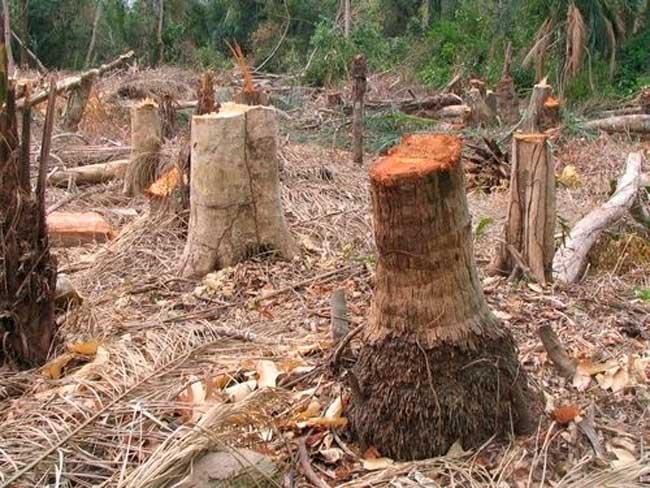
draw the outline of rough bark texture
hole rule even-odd
[[[160,151],[162,143],[162,129],[158,105],[150,100],[146,100],[132,108],[131,115],[131,128],[132,138],[130,163],[125,176],[123,192],[131,196],[142,194],[155,180],[160,157]]]
[[[82,119],[97,75],[94,72],[92,75],[85,78],[80,82],[79,86],[72,89],[69,95],[63,117],[62,126],[66,131],[72,132],[76,132]]]
[[[361,54],[354,57],[351,70],[353,83],[352,90],[353,115],[352,126],[353,162],[359,165],[363,165],[363,158],[364,126],[363,121],[365,105],[365,95],[367,87],[367,71],[368,67],[366,55]]]
[[[54,317],[54,298],[57,269],[55,258],[50,255],[45,216],[45,184],[46,164],[40,163],[37,190],[33,192],[30,185],[28,149],[30,144],[30,110],[24,114],[22,143],[18,141],[13,88],[5,86],[1,90],[4,106],[0,114],[0,331],[3,343],[0,353],[0,363],[7,361],[21,367],[33,367],[44,363],[55,340],[57,327]],[[41,155],[41,162],[47,161],[54,116],[55,94],[52,90],[45,124]],[[6,59],[0,83],[6,83]]]
[[[286,224],[281,205],[277,157],[277,122],[273,111],[263,108],[228,103],[224,105],[219,113],[192,117],[192,163],[190,219],[187,242],[180,270],[184,276],[202,276],[214,270],[232,265],[260,252],[273,250],[286,259],[295,255],[295,245]]]
[[[602,130],[608,132],[619,132],[626,133],[630,132],[647,134],[650,133],[650,115],[646,114],[638,114],[636,115],[627,115],[615,116],[607,118],[588,121],[583,124],[583,128],[587,130]]]
[[[508,43],[505,59],[503,73],[500,81],[497,87],[497,96],[498,114],[503,124],[510,125],[516,124],[519,120],[519,100],[515,88],[514,81],[511,75],[512,49],[512,44]]]
[[[597,241],[603,231],[613,223],[624,216],[637,200],[642,177],[641,173],[644,159],[642,153],[631,153],[628,157],[625,171],[618,184],[615,192],[608,202],[590,212],[574,226],[569,235],[554,257],[553,264],[553,270],[557,280],[569,283],[574,283],[580,280],[585,268],[589,251]]]
[[[539,281],[544,283],[552,279],[552,263],[554,252],[554,235],[556,216],[555,178],[551,151],[545,134],[516,134],[513,139],[512,162],[509,203],[503,239],[498,245],[491,269],[493,273],[507,275],[524,271],[529,272]]]
[[[472,249],[472,227],[465,194],[465,185],[460,161],[462,145],[458,137],[426,136],[408,136],[399,147],[374,165],[370,172],[376,244],[379,254],[374,297],[364,340],[354,372],[359,388],[354,396],[350,416],[354,430],[362,444],[375,446],[383,455],[400,460],[427,458],[445,454],[453,443],[460,440],[464,448],[477,446],[492,436],[509,432],[512,426],[523,431],[528,427],[528,389],[512,337],[489,311],[481,289]]]

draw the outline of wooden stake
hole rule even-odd
[[[353,158],[353,162],[359,165],[363,165],[363,156],[364,148],[363,144],[364,138],[364,124],[363,120],[364,116],[364,100],[367,87],[367,57],[363,54],[359,54],[354,57],[351,70],[353,83],[352,92],[353,113],[352,130]]]

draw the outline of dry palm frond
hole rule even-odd
[[[240,435],[242,431],[253,428],[258,429],[269,423],[272,410],[284,410],[287,406],[286,400],[281,393],[270,390],[263,390],[238,403],[214,405],[193,427],[182,427],[164,441],[152,454],[147,461],[132,472],[118,487],[139,488],[166,486],[171,482],[178,482],[190,473],[193,461],[210,450],[227,448],[226,442]]]
[[[547,18],[537,32],[535,38],[533,45],[525,57],[522,63],[523,67],[527,69],[535,65],[537,78],[540,79],[544,76],[544,64],[547,51],[552,39],[554,25],[551,18]]]
[[[580,11],[573,1],[569,6],[567,16],[565,61],[564,72],[564,80],[567,81],[576,76],[582,66],[583,58],[587,44],[587,27]]]
[[[233,44],[227,43],[242,73],[244,80],[243,91],[246,93],[251,93],[256,91],[253,81],[252,70],[241,48],[237,42],[233,42]]]
[[[616,63],[616,57],[617,43],[615,31],[612,23],[609,19],[605,18],[603,19],[606,29],[608,38],[609,46],[609,76],[610,82],[613,78],[615,73]]]
[[[642,476],[647,476],[650,472],[650,455],[646,455],[635,462],[616,467],[612,467],[598,471],[585,473],[586,468],[584,464],[578,463],[578,468],[571,471],[557,484],[557,488],[589,488],[593,487],[606,488],[634,488],[647,486],[647,483],[641,482]]]

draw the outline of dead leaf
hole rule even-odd
[[[376,447],[372,446],[370,446],[365,452],[363,456],[364,459],[377,459],[382,457],[381,453],[380,453]]]
[[[320,403],[318,400],[314,400],[309,403],[306,410],[300,413],[296,416],[296,420],[304,421],[310,418],[317,417],[322,408]]]
[[[580,187],[581,183],[575,165],[567,165],[563,170],[561,174],[557,178],[560,183],[567,187],[572,188]]]
[[[223,390],[231,402],[236,403],[241,401],[245,399],[253,393],[257,387],[257,380],[251,380],[246,382],[237,384]]]
[[[273,361],[267,360],[258,361],[256,369],[258,377],[258,384],[259,388],[269,387],[270,388],[275,388],[277,385],[277,377],[281,374]]]
[[[386,469],[393,465],[394,461],[388,458],[379,458],[375,459],[364,459],[362,462],[363,468],[368,471],[376,471]]]
[[[616,457],[617,459],[610,461],[613,468],[619,469],[634,463],[637,462],[636,456],[632,453],[625,449],[619,448],[612,448],[611,451]]]
[[[344,405],[341,396],[338,396],[329,406],[325,412],[324,417],[330,419],[336,419],[341,417],[343,413],[344,409]]]
[[[327,449],[324,449],[318,452],[323,459],[326,464],[335,464],[342,460],[344,456],[344,452],[339,448],[331,448]]]
[[[94,341],[90,341],[88,342],[83,342],[71,344],[68,347],[69,351],[77,354],[90,356],[96,354],[100,342]]]
[[[43,366],[43,373],[47,378],[56,380],[61,378],[63,370],[72,360],[76,357],[74,353],[65,353],[55,358]]]
[[[457,459],[465,456],[470,452],[464,450],[459,439],[451,446],[445,456],[446,457],[452,459]]]
[[[579,416],[581,409],[577,405],[573,404],[568,404],[559,407],[555,409],[552,413],[553,419],[561,425],[566,425],[575,420]]]

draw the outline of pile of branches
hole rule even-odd
[[[464,161],[467,177],[469,189],[479,189],[485,192],[489,193],[498,188],[506,186],[510,178],[510,173],[511,167],[508,153],[501,150],[497,141],[486,137],[482,137],[482,144],[466,144],[469,154],[465,155]]]

